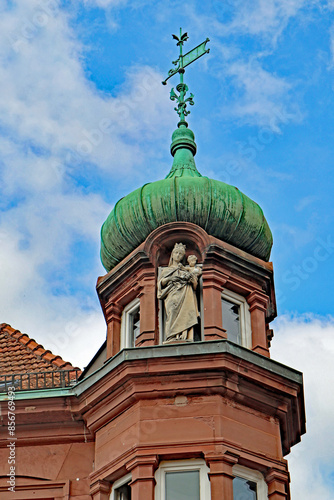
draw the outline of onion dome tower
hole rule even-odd
[[[177,86],[178,96],[172,88],[170,98],[178,102],[176,110],[180,118],[178,125],[172,136],[171,153],[174,158],[171,170],[164,180],[146,184],[118,201],[104,224],[101,233],[101,259],[105,269],[109,271],[145,240],[152,231],[165,224],[180,221],[193,223],[205,230],[208,234],[227,242],[261,259],[268,261],[273,241],[270,229],[260,207],[235,187],[202,176],[196,168],[194,157],[197,150],[194,133],[189,129],[185,117],[191,112],[187,109],[187,104],[194,105],[193,94],[185,99],[188,87],[183,81],[184,67],[210,50],[205,48],[207,40],[182,57],[182,45],[187,39],[187,34],[181,35],[178,43],[181,52],[177,69],[171,70],[167,79],[179,72],[182,79]]]
[[[101,236],[101,258],[104,266],[108,272],[147,238],[152,231],[165,224],[178,221],[191,222],[205,230],[208,234],[227,242],[261,259],[268,261],[272,245],[272,235],[266,220],[260,207],[235,187],[203,176],[197,170],[194,159],[196,152],[196,146],[193,133],[183,121],[172,135],[171,153],[174,157],[172,169],[164,180],[146,184],[118,201],[102,227]]]
[[[96,435],[95,470],[91,477],[91,491],[94,499],[151,500],[290,500],[288,467],[284,457],[305,431],[305,419],[302,374],[270,359],[271,322],[276,315],[273,268],[269,260],[273,236],[260,207],[235,187],[202,176],[195,166],[196,142],[186,120],[193,97],[183,80],[185,67],[209,51],[206,47],[208,39],[183,56],[182,48],[189,36],[181,31],[175,38],[181,52],[168,77],[180,74],[180,83],[170,93],[171,100],[176,101],[179,124],[172,136],[171,153],[173,157],[172,167],[165,179],[146,184],[118,201],[101,229],[101,260],[108,273],[98,279],[97,290],[107,325],[106,359],[102,367],[97,363],[99,378],[87,408],[88,428]]]

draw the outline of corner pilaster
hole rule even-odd
[[[238,456],[228,452],[223,453],[225,454],[207,454],[205,457],[206,462],[210,469],[210,472],[208,473],[211,485],[211,500],[233,500],[233,480],[234,476],[232,470],[233,466],[238,462]]]
[[[92,484],[94,485],[91,485],[90,493],[93,500],[109,500],[111,485],[108,481],[104,480],[97,480],[97,481]]]
[[[226,339],[227,335],[226,331],[223,327],[222,318],[221,296],[223,288],[228,278],[224,274],[217,270],[212,268],[209,269],[203,268],[203,302],[204,316],[203,320],[204,324],[204,340],[213,340]]]
[[[144,456],[136,457],[126,464],[126,468],[132,475],[132,480],[130,484],[131,488],[131,496],[132,500],[154,500],[155,477],[154,476],[156,468],[158,464],[158,457],[154,455],[149,456]]]
[[[154,271],[146,275],[141,282],[141,289],[139,294],[140,302],[140,334],[136,340],[136,347],[151,346],[158,343],[156,326],[157,322],[156,315],[156,280]]]
[[[286,470],[286,472],[272,468],[271,468],[266,475],[266,480],[268,487],[268,500],[290,500],[289,481],[289,474]]]
[[[107,331],[107,359],[113,357],[120,349],[120,340],[121,322],[122,308],[117,304],[113,303],[109,303],[106,307],[106,311]]]
[[[270,298],[263,293],[256,290],[248,295],[247,299],[251,316],[252,338],[252,350],[267,357],[270,357],[268,346],[267,333],[266,328],[265,317],[269,299]]]

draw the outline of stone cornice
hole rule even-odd
[[[200,394],[204,396],[216,394],[239,405],[245,406],[268,415],[280,422],[283,452],[288,453],[291,446],[300,440],[300,436],[305,432],[305,417],[302,374],[279,363],[225,340],[127,349],[122,350],[102,367],[67,391],[68,397],[51,401],[44,397],[38,398],[35,410],[30,412],[28,425],[34,425],[35,420],[40,422],[41,412],[52,409],[55,404],[55,415],[62,416],[62,422],[72,420],[77,432],[63,430],[70,440],[75,439],[90,439],[95,432],[113,418],[140,400],[161,397],[173,397],[177,394],[187,395]],[[21,400],[19,405],[31,406],[33,402]],[[19,395],[24,398],[24,392]]]
[[[73,407],[74,412],[83,415],[90,430],[94,432],[112,418],[140,400],[155,397],[171,397],[179,392],[185,395],[194,393],[206,395],[215,393],[258,411],[268,414],[280,421],[284,453],[288,453],[290,446],[299,441],[305,430],[304,425],[305,420],[301,373],[227,341],[207,341],[194,344],[179,344],[175,346],[158,346],[126,350],[121,352],[102,368],[80,383],[76,388],[77,402]],[[207,374],[203,380],[203,373]]]

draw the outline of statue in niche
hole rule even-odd
[[[171,254],[168,267],[162,269],[158,282],[158,299],[163,300],[164,302],[166,314],[165,331],[165,342],[182,341],[194,341],[194,327],[198,322],[199,314],[196,295],[196,290],[199,277],[202,271],[197,264],[197,258],[194,254],[188,257],[188,266],[185,265],[185,260],[186,246],[181,243],[176,243]]]

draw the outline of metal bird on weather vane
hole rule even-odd
[[[188,125],[184,118],[191,112],[185,108],[187,108],[187,104],[194,105],[193,97],[195,96],[191,93],[189,97],[185,99],[186,94],[189,89],[182,79],[185,72],[184,68],[205,54],[209,53],[210,49],[206,49],[206,45],[209,40],[209,38],[190,51],[183,55],[183,44],[189,39],[187,33],[182,34],[182,28],[180,28],[180,36],[172,35],[173,39],[177,40],[177,44],[180,48],[180,53],[179,57],[176,61],[172,61],[175,67],[168,71],[168,77],[162,82],[163,86],[167,84],[167,80],[177,73],[180,73],[180,83],[175,87],[179,95],[175,94],[174,88],[171,89],[170,94],[170,99],[178,102],[178,106],[174,108],[180,118],[178,126],[183,125],[188,126]]]

